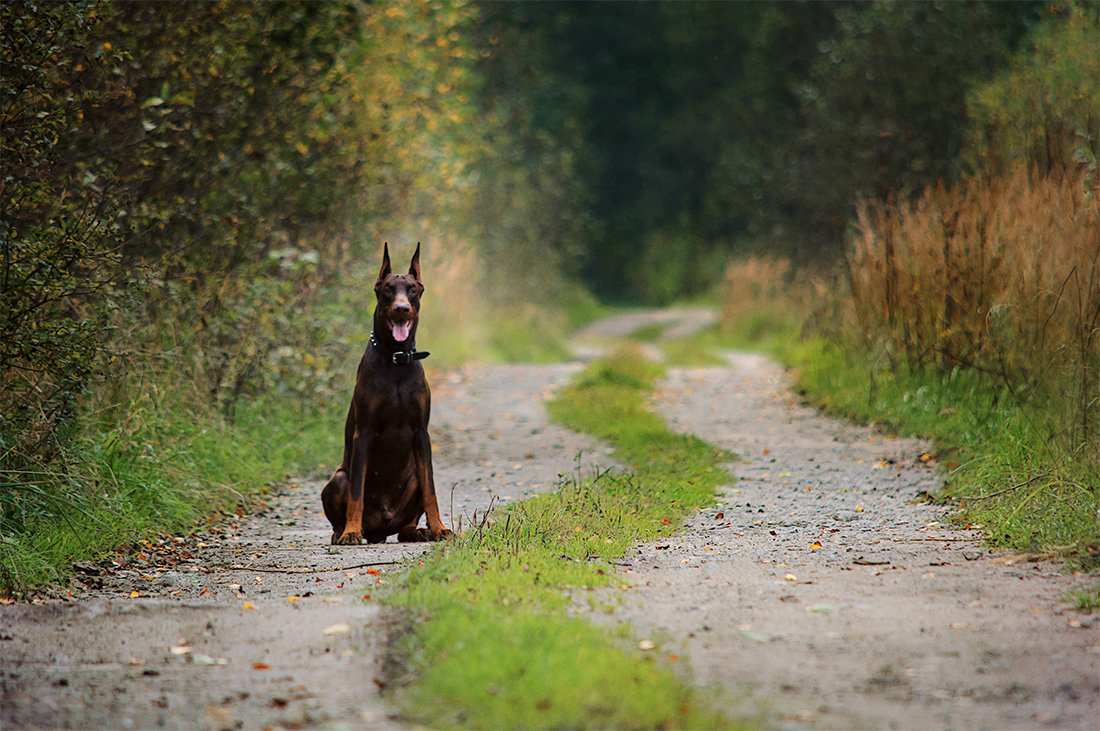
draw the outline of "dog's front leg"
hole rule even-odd
[[[424,510],[427,522],[428,540],[437,541],[450,537],[452,532],[444,527],[439,511],[434,483],[434,477],[431,458],[431,444],[429,434],[425,428],[418,436],[415,452],[416,472],[418,487],[421,491],[423,499]]]
[[[364,483],[366,472],[366,465],[368,450],[368,437],[365,429],[361,429],[354,435],[351,460],[349,493],[346,511],[346,519],[343,533],[335,542],[340,545],[355,545],[361,543],[363,530],[362,526],[364,507]]]

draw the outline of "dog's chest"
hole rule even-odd
[[[372,419],[378,432],[401,432],[407,429],[414,430],[426,427],[429,400],[427,387],[422,377],[393,381],[376,382],[370,392],[368,412],[372,415]]]

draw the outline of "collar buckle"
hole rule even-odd
[[[395,365],[408,365],[418,360],[422,360],[426,358],[431,354],[427,351],[417,351],[414,346],[412,349],[406,351],[400,350],[389,354],[391,362]],[[375,338],[373,331],[370,337],[370,344],[381,353],[387,355]]]

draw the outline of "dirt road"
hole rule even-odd
[[[731,356],[729,367],[670,371],[657,406],[672,425],[744,455],[717,509],[698,512],[672,540],[640,547],[628,557],[631,592],[619,592],[621,609],[596,621],[630,621],[699,682],[739,692],[738,711],[754,714],[765,705],[767,722],[797,728],[1088,728],[1100,715],[1100,622],[1059,608],[1063,594],[1086,581],[1051,563],[1032,563],[983,550],[973,534],[945,529],[942,510],[912,502],[921,490],[935,491],[938,477],[925,444],[894,440],[823,418],[793,400],[780,369],[758,356]],[[69,599],[0,608],[0,728],[390,728],[398,725],[378,699],[386,625],[369,596],[394,578],[394,563],[426,549],[398,544],[330,549],[316,481],[293,481],[270,497],[268,509],[204,535],[145,545],[111,566],[84,566]],[[580,366],[471,366],[433,379],[433,441],[444,522],[459,527],[482,515],[493,500],[507,501],[552,488],[582,452],[584,469],[612,464],[605,447],[549,423],[541,403]],[[678,314],[628,315],[588,330],[590,356],[599,338],[619,336],[654,320],[685,329],[708,321],[706,312],[687,310]]]

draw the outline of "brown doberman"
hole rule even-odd
[[[333,527],[332,544],[357,545],[365,538],[370,543],[384,542],[389,535],[397,534],[399,541],[436,541],[452,535],[442,524],[435,491],[428,426],[430,414],[430,391],[420,361],[429,353],[415,350],[420,298],[423,293],[418,244],[408,274],[392,274],[387,242],[378,279],[374,286],[377,301],[370,340],[358,367],[355,386],[345,426],[345,439],[342,463],[321,492],[325,513]],[[421,516],[427,514],[427,528],[417,528]]]

